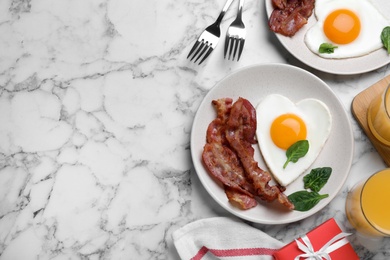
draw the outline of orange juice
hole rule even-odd
[[[385,90],[382,95],[380,95],[373,100],[370,105],[368,109],[367,116],[367,120],[369,128],[371,132],[375,137],[379,141],[385,145],[390,146],[390,84]]]
[[[348,220],[355,229],[361,233],[370,236],[380,236],[378,237],[390,236],[390,167],[373,175],[365,181],[359,183],[352,189],[348,195],[346,203],[346,212]]]

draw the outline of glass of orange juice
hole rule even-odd
[[[386,237],[390,237],[390,168],[387,168],[372,175],[368,178],[356,184],[348,194],[346,201],[346,215],[351,225],[361,234],[367,237],[377,238]]]
[[[367,120],[369,128],[371,132],[375,137],[379,141],[384,145],[390,147],[390,83],[385,89],[382,94],[378,95],[370,104],[367,113]]]

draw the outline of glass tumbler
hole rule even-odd
[[[361,181],[354,186],[348,194],[346,201],[346,208],[345,208],[347,217],[351,225],[361,234],[367,237],[378,238],[390,236],[390,168],[388,168],[377,172],[366,179]]]
[[[379,142],[386,146],[390,148],[390,83],[382,93],[375,98],[373,100],[370,104],[367,113],[367,118],[368,126],[371,132]]]

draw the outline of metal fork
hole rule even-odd
[[[231,24],[229,27],[226,35],[224,53],[224,57],[226,60],[226,55],[229,48],[229,55],[228,57],[229,61],[232,53],[233,51],[232,61],[235,57],[238,50],[238,53],[237,60],[238,62],[242,53],[245,42],[245,38],[246,34],[245,26],[242,20],[242,10],[244,2],[244,0],[240,0],[239,3],[239,7],[236,18]]]
[[[234,0],[227,0],[223,8],[215,22],[206,28],[203,32],[199,37],[190,51],[187,57],[187,59],[192,55],[191,62],[196,56],[195,63],[201,58],[199,64],[201,64],[210,54],[215,48],[218,43],[220,36],[220,24],[227,10],[233,1]]]

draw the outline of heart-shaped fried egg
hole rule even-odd
[[[308,30],[305,36],[305,42],[309,49],[316,54],[324,58],[336,58],[334,59],[348,58],[361,56],[382,48],[381,33],[384,27],[390,25],[390,21],[383,16],[369,0],[318,0],[315,5],[315,15],[318,21],[315,25]],[[319,48],[323,43],[330,44],[336,47],[332,53],[320,52]]]
[[[256,108],[257,118],[257,137],[263,158],[274,178],[281,185],[286,186],[292,182],[310,167],[316,159],[329,136],[331,130],[332,118],[329,109],[322,101],[315,99],[304,99],[295,104],[287,98],[278,94],[273,94],[266,97]],[[291,162],[285,165],[287,159],[286,152],[292,145],[301,140],[307,140],[309,144],[309,149],[307,153],[295,163]]]

